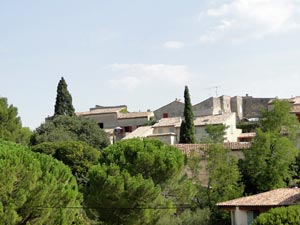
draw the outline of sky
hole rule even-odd
[[[183,99],[184,86],[188,85],[193,105],[210,97],[224,95],[234,96],[273,97],[285,98],[300,95],[300,0],[146,0],[68,0],[34,1],[0,0],[0,97],[6,97],[9,104],[16,106],[23,125],[33,130],[44,122],[45,117],[53,115],[57,85],[61,77],[65,78],[72,96],[74,108],[78,112],[87,111],[96,105],[127,105],[130,111],[139,111],[154,110],[176,99]]]

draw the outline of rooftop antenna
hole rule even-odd
[[[215,96],[218,97],[218,88],[221,86],[213,86],[205,89],[208,89],[213,90],[214,88]]]

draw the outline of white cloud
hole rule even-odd
[[[148,88],[152,86],[161,86],[183,87],[187,83],[191,75],[188,71],[186,66],[182,65],[176,65],[154,64],[115,64],[108,66],[112,71],[116,73],[116,78],[110,79],[110,84],[115,88],[120,88],[135,91],[133,90],[142,87]]]
[[[166,48],[173,49],[179,49],[184,47],[186,45],[182,42],[176,41],[168,41],[164,43],[164,47]]]
[[[300,28],[300,2],[296,0],[232,0],[232,1],[215,8],[211,8],[200,14],[199,20],[215,20],[216,24],[211,27],[208,31],[201,36],[200,41],[205,42],[212,42],[222,38],[227,38],[236,41],[241,41],[249,39],[259,39],[268,35],[272,35]]]

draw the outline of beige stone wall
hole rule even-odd
[[[91,115],[87,115],[83,117],[88,118],[95,120],[99,125],[99,123],[103,123],[104,127],[102,128],[107,129],[109,129],[114,128],[118,126],[119,126],[117,118],[117,114],[115,113],[106,113],[108,114]]]
[[[172,135],[167,135],[167,134],[165,135],[153,136],[149,136],[146,138],[153,139],[157,139],[163,142],[163,143],[172,145],[177,144],[176,136]]]
[[[212,97],[208,99],[204,101],[203,101],[200,103],[193,106],[193,108],[194,116],[197,117],[210,115],[214,115],[219,114],[222,109],[221,106],[220,98],[216,98]]]
[[[230,113],[231,111],[231,97],[229,96],[222,96],[218,98],[220,99],[220,101],[221,109],[223,113]]]
[[[153,131],[153,134],[157,134],[172,133],[170,132],[174,133],[176,132],[176,131],[174,127],[155,127]]]
[[[232,142],[237,142],[238,137],[241,132],[242,134],[242,130],[240,129],[236,129],[236,117],[234,112],[229,118],[229,119],[224,122],[224,125],[229,127],[224,131],[226,132],[225,139],[224,141],[227,142],[227,141]],[[195,133],[196,141],[199,142],[204,141],[202,140],[208,137],[208,135],[205,130],[205,126],[196,126],[195,129]]]
[[[243,102],[242,97],[238,96],[236,96],[231,98],[231,111],[236,113],[237,121],[239,121],[243,119]]]
[[[156,120],[159,120],[163,118],[163,114],[166,113],[167,113],[169,118],[174,117],[182,117],[183,115],[184,108],[184,104],[182,103],[177,100],[165,106],[154,111],[154,113]]]
[[[141,118],[133,118],[119,119],[118,122],[118,126],[122,127],[129,126],[142,126],[146,125],[147,121],[148,123],[148,119],[147,117],[143,117]]]

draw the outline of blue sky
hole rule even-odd
[[[77,111],[86,111],[95,105],[111,105],[126,104],[131,111],[144,111],[148,109],[154,110],[178,98],[183,98],[184,85],[189,86],[193,105],[214,95],[216,86],[218,95],[243,96],[247,94],[257,97],[288,97],[300,95],[300,0],[294,0],[190,0],[186,1],[172,0],[88,0],[18,1],[14,0],[6,1],[0,0],[0,96],[8,98],[9,103],[17,107],[24,126],[28,126],[33,129],[40,125],[46,116],[53,114],[57,84],[62,75],[65,79],[73,98],[73,105]]]

